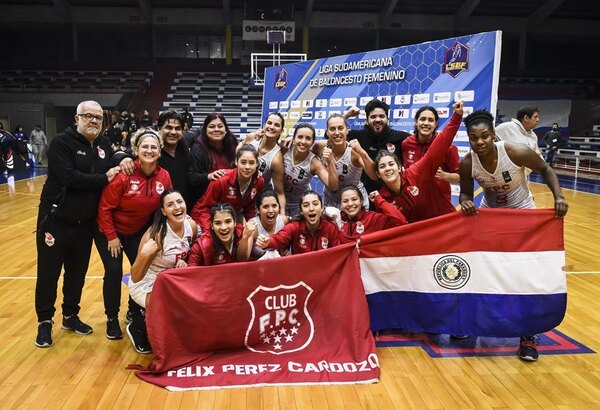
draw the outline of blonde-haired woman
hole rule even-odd
[[[172,185],[169,173],[157,164],[163,144],[157,132],[149,128],[142,128],[135,133],[131,140],[133,152],[137,158],[134,162],[135,170],[131,176],[120,172],[103,190],[98,209],[98,218],[99,234],[95,235],[96,245],[104,265],[105,271],[103,289],[105,312],[108,318],[106,336],[110,339],[122,339],[122,333],[118,320],[118,316],[121,298],[121,283],[123,272],[123,251],[127,256],[131,265],[135,262],[141,238],[148,227],[152,216],[160,204],[161,194],[167,189],[171,189]],[[132,315],[141,314],[141,309],[130,299],[130,311]]]

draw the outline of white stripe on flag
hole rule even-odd
[[[540,252],[472,252],[417,256],[372,258],[360,258],[361,273],[366,294],[370,294],[383,291],[404,291],[436,293],[520,294],[553,294],[566,292],[566,274],[561,270],[565,263],[565,251],[544,251]],[[434,273],[434,267],[439,260],[451,256],[458,256],[466,262],[471,275],[464,285],[457,289],[448,289],[439,284]]]

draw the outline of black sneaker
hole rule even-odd
[[[136,351],[141,354],[148,354],[152,353],[152,349],[146,333],[145,331],[132,328],[132,323],[129,323],[126,328],[127,333]]]
[[[74,331],[76,334],[85,335],[91,334],[93,331],[92,327],[82,322],[79,318],[77,314],[74,314],[70,316],[63,316],[63,319],[61,328],[64,330]]]
[[[108,318],[106,326],[106,336],[108,339],[115,340],[122,339],[123,337],[122,331],[120,327],[118,317],[110,317],[112,318]]]
[[[518,357],[525,361],[538,361],[539,355],[536,347],[537,341],[535,336],[520,337],[520,344],[518,352]]]
[[[37,336],[35,342],[36,347],[44,348],[52,346],[53,343],[51,335],[52,331],[52,324],[54,323],[50,320],[48,321],[44,321],[39,323]]]

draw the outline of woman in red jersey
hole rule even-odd
[[[163,144],[162,140],[155,130],[144,128],[137,131],[131,139],[132,148],[136,156],[134,173],[129,176],[120,172],[104,189],[98,206],[98,223],[100,234],[95,235],[96,245],[104,265],[105,271],[103,289],[105,312],[108,318],[106,336],[110,339],[122,339],[122,333],[118,320],[118,316],[121,298],[121,283],[123,272],[123,251],[127,256],[129,262],[133,265],[137,256],[139,244],[154,212],[159,208],[161,195],[165,190],[173,188],[169,174],[157,164]],[[130,299],[130,314],[141,315],[141,311],[138,305]]]
[[[244,233],[244,229],[242,225],[236,222],[237,218],[236,213],[232,205],[227,203],[217,203],[210,208],[210,227],[208,233],[201,236],[194,243],[191,249],[188,261],[188,266],[206,266],[230,263],[238,261],[238,246]]]
[[[435,176],[439,168],[444,161],[446,154],[459,127],[463,113],[463,101],[453,104],[454,113],[445,129],[435,138],[426,154],[417,162],[405,170],[401,168],[400,160],[388,151],[380,151],[375,161],[378,176],[384,184],[379,193],[387,201],[395,205],[405,216],[409,223],[431,218],[455,211],[454,206],[437,187],[435,180]]]
[[[291,246],[291,254],[297,254],[304,253],[333,247],[339,245],[339,229],[335,224],[323,216],[324,210],[322,200],[319,194],[309,189],[302,197],[300,203],[300,218],[284,226],[282,230],[268,237],[260,236],[257,239],[257,246],[263,249],[283,249]]]
[[[367,210],[363,207],[363,199],[361,191],[354,185],[343,187],[340,192],[341,216],[343,224],[340,236],[340,243],[354,242],[363,235],[402,225],[407,223],[406,218],[396,207],[384,200],[382,196],[377,191],[373,191],[369,196],[369,200],[375,204],[379,212]]]
[[[263,177],[258,175],[258,154],[254,147],[245,144],[236,153],[236,169],[227,170],[223,176],[211,182],[206,192],[198,201],[192,211],[191,215],[201,228],[203,234],[209,231],[211,225],[210,220],[210,209],[214,203],[227,203],[231,204],[239,219],[240,223],[243,216],[247,221],[256,215],[255,197],[263,188]]]

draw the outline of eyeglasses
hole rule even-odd
[[[99,115],[95,115],[88,113],[84,113],[86,114],[78,114],[76,115],[84,118],[88,121],[90,121],[93,119],[98,120],[96,121],[101,122],[103,121],[103,117]]]

